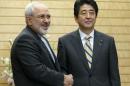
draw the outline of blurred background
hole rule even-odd
[[[50,8],[50,12],[52,16],[52,21],[51,26],[49,30],[49,36],[48,38],[56,54],[57,50],[57,41],[59,37],[65,34],[75,30],[77,29],[77,25],[75,22],[73,14],[73,5],[75,0],[0,0],[0,78],[0,86],[10,86],[6,83],[10,80],[7,79],[12,76],[10,66],[10,49],[13,41],[17,35],[25,26],[24,9],[27,4],[32,1],[41,1],[39,2],[44,3]],[[116,42],[116,46],[118,51],[119,65],[121,80],[121,82],[122,86],[130,86],[130,0],[96,0],[98,4],[99,8],[99,12],[95,28],[99,31],[103,32],[114,37]]]

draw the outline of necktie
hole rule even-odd
[[[91,69],[92,60],[93,52],[90,42],[90,40],[91,36],[87,37],[85,37],[86,43],[85,41],[84,47],[86,58],[88,61],[89,68]]]

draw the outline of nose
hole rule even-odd
[[[43,22],[49,22],[50,20],[50,18],[49,20],[46,16],[43,20]]]
[[[88,12],[87,11],[86,18],[90,18],[90,13]]]

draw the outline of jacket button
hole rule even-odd
[[[93,77],[91,76],[93,75],[89,74],[89,78]]]

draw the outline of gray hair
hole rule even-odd
[[[25,8],[25,17],[29,16],[33,16],[33,11],[35,7],[39,6],[43,6],[47,8],[48,7],[43,4],[39,2],[34,1],[34,2],[29,3]]]

